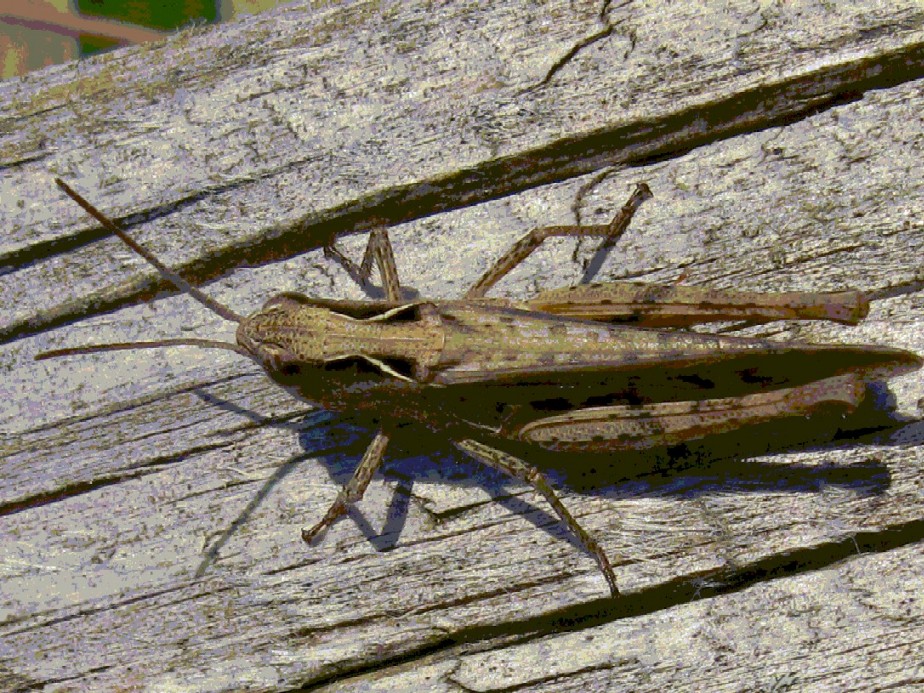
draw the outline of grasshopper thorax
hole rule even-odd
[[[370,369],[384,376],[401,380],[421,380],[441,352],[443,336],[431,304],[382,305],[380,310],[355,314],[333,302],[292,293],[284,293],[269,299],[260,310],[240,321],[236,336],[238,344],[260,363],[273,378],[282,382],[312,370],[326,370],[342,368],[349,363],[361,362],[364,369]]]

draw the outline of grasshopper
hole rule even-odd
[[[786,319],[824,319],[855,325],[868,313],[868,301],[858,290],[829,293],[754,293],[719,291],[687,286],[618,282],[547,290],[523,300],[484,297],[487,291],[550,236],[601,237],[603,246],[612,246],[652,191],[642,182],[609,224],[556,226],[535,229],[518,241],[458,300],[403,300],[393,253],[386,229],[373,230],[359,266],[343,255],[330,240],[324,251],[365,284],[376,263],[387,298],[374,301],[328,300],[288,292],[272,297],[250,317],[239,316],[185,281],[127,235],[125,231],[59,179],[56,185],[178,287],[224,319],[237,323],[236,344],[202,339],[180,339],[77,347],[45,352],[36,359],[103,351],[183,345],[233,350],[262,366],[270,378],[303,400],[325,409],[366,415],[378,428],[353,475],[321,520],[301,534],[310,543],[361,499],[397,427],[413,423],[441,433],[468,455],[533,486],[596,561],[613,597],[619,596],[615,573],[599,543],[573,517],[542,473],[510,451],[531,446],[568,453],[606,453],[669,446],[780,418],[804,416],[828,406],[850,411],[859,405],[870,382],[920,368],[923,360],[911,352],[887,347],[804,344],[667,329],[714,321],[742,320],[755,323]]]

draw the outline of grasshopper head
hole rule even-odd
[[[325,360],[323,338],[324,330],[331,312],[327,309],[311,305],[310,299],[297,294],[284,293],[269,299],[260,310],[240,321],[236,334],[237,342],[276,379],[287,379],[300,374],[304,366],[322,364]]]

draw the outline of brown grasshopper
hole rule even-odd
[[[868,301],[857,290],[834,293],[742,293],[675,285],[613,283],[547,290],[525,300],[485,298],[485,292],[550,236],[597,236],[608,247],[624,232],[635,212],[652,192],[642,183],[609,224],[543,227],[526,234],[458,300],[403,300],[389,238],[384,228],[372,231],[361,265],[355,265],[330,243],[325,250],[364,283],[376,262],[385,288],[385,301],[327,300],[287,292],[271,298],[253,316],[241,317],[186,282],[134,241],[123,230],[60,180],[55,181],[71,198],[185,292],[222,317],[238,324],[235,344],[198,338],[88,346],[44,352],[36,359],[109,350],[185,345],[232,350],[260,364],[271,378],[303,400],[332,411],[367,413],[380,426],[353,475],[319,523],[301,533],[310,542],[359,501],[382,460],[392,434],[398,425],[419,424],[446,435],[455,446],[485,464],[524,481],[540,493],[598,563],[613,596],[619,596],[615,575],[604,551],[567,510],[543,474],[508,451],[528,444],[549,450],[579,453],[615,452],[673,445],[784,417],[804,416],[829,405],[851,411],[860,404],[869,382],[920,368],[923,360],[909,351],[877,346],[813,345],[653,328],[732,320],[826,319],[854,325],[868,313]]]

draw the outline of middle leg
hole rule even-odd
[[[595,236],[603,238],[601,249],[612,246],[625,231],[635,213],[644,202],[652,197],[651,191],[646,183],[638,183],[635,190],[630,198],[609,224],[595,225],[583,225],[551,226],[534,229],[519,240],[466,292],[465,298],[480,298],[498,281],[529,256],[547,238],[554,236],[565,236],[576,237]]]
[[[506,453],[471,439],[465,439],[460,441],[453,441],[455,446],[490,467],[506,473],[511,476],[527,483],[544,497],[562,521],[576,536],[586,551],[594,556],[606,580],[613,597],[620,597],[615,576],[608,558],[598,543],[577,521],[560,500],[551,485],[542,473],[522,460]]]

